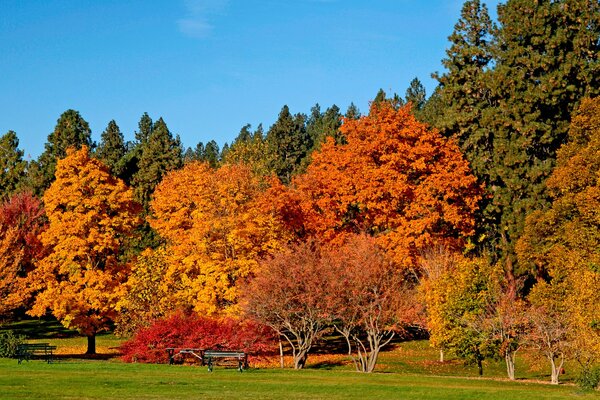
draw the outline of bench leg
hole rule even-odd
[[[208,359],[208,371],[211,372],[213,371],[213,366],[212,359],[210,356]]]

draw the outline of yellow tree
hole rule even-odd
[[[112,176],[101,162],[90,157],[88,148],[84,146],[80,151],[69,150],[65,159],[58,161],[55,174],[56,180],[45,193],[43,199],[49,223],[48,229],[41,234],[42,243],[50,248],[49,254],[39,261],[31,279],[32,284],[39,292],[29,313],[33,316],[42,316],[49,310],[65,327],[76,329],[88,338],[87,354],[95,354],[95,337],[116,315],[115,306],[122,292],[121,285],[127,279],[128,268],[118,257],[124,240],[139,223],[140,206],[134,202],[132,191],[120,180]]]
[[[205,314],[214,314],[224,312],[236,312],[240,284],[255,271],[259,259],[278,246],[282,237],[275,218],[262,210],[257,200],[261,191],[260,181],[252,173],[249,167],[241,164],[224,166],[216,170],[206,163],[192,162],[180,170],[172,172],[157,186],[151,206],[152,214],[150,225],[167,241],[168,265],[163,283],[169,288],[169,301],[174,306],[193,310]]]
[[[562,321],[562,326],[554,330],[561,335],[561,340],[569,342],[557,357],[554,349],[544,351],[553,366],[552,383],[558,383],[558,373],[553,358],[563,357],[562,352],[575,357],[586,367],[600,359],[600,249],[600,98],[583,100],[578,111],[572,120],[568,134],[568,142],[558,151],[557,166],[546,183],[553,198],[552,206],[547,211],[538,211],[527,217],[524,234],[516,246],[520,261],[535,266],[539,276],[548,278],[537,282],[529,298],[537,309],[546,313],[537,319],[553,322]],[[543,341],[538,344],[544,350]]]

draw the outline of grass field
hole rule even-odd
[[[218,367],[211,374],[203,367],[191,365],[156,365],[123,363],[117,357],[120,339],[110,335],[99,335],[97,343],[99,355],[91,360],[84,357],[86,339],[61,329],[52,321],[27,321],[11,325],[11,329],[27,334],[31,342],[45,341],[58,346],[57,362],[49,365],[36,359],[19,365],[14,359],[0,359],[0,399],[256,399],[478,399],[600,399],[600,393],[585,393],[572,384],[573,371],[561,377],[566,384],[555,386],[547,384],[547,365],[542,361],[537,361],[527,354],[523,354],[517,367],[518,382],[505,381],[503,365],[499,362],[486,362],[483,378],[476,377],[476,368],[463,365],[458,359],[442,363],[436,362],[437,353],[424,341],[399,342],[382,354],[375,374],[356,373],[344,354],[315,354],[310,356],[306,371],[279,370],[277,359],[254,360],[252,369],[239,374],[235,369]]]

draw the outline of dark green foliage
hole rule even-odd
[[[494,196],[486,211],[491,214],[496,228],[487,235],[500,247],[508,266],[512,265],[515,243],[523,231],[525,216],[535,210],[543,208],[549,203],[545,183],[555,164],[557,150],[564,143],[572,112],[576,110],[584,96],[596,96],[600,91],[599,49],[600,37],[600,3],[586,0],[572,1],[532,1],[514,0],[498,7],[500,28],[496,36],[494,49],[495,65],[489,83],[495,106],[489,112],[491,118],[485,118],[493,132],[491,167],[487,172],[489,186]]]
[[[342,121],[342,115],[339,108],[335,105],[328,108],[325,112],[321,112],[319,104],[317,104],[311,108],[311,112],[306,123],[306,130],[309,137],[313,144],[311,151],[318,150],[327,137],[332,137],[339,144],[342,140],[342,136],[339,131]]]
[[[526,214],[548,205],[545,181],[554,167],[557,150],[564,141],[571,114],[577,108],[582,97],[597,95],[600,90],[600,75],[598,59],[600,38],[600,5],[597,1],[577,0],[549,1],[511,0],[498,7],[499,25],[494,27],[483,4],[476,0],[465,2],[460,19],[450,39],[452,44],[443,63],[447,71],[442,75],[434,75],[440,82],[440,103],[432,105],[426,116],[446,135],[456,137],[475,174],[488,191],[480,214],[478,243],[481,249],[488,248],[503,260],[508,275],[528,273],[515,265],[514,246],[522,232]],[[431,110],[438,110],[436,117]]]
[[[126,153],[126,147],[124,137],[115,121],[111,120],[106,129],[101,136],[101,140],[95,152],[96,157],[106,165],[114,176],[120,176],[122,171],[123,164],[122,160]]]
[[[139,142],[136,147],[139,155],[139,159],[137,165],[137,171],[133,177],[133,185],[136,198],[144,207],[146,211],[148,210],[149,202],[156,186],[169,171],[177,169],[181,167],[183,163],[183,159],[182,148],[179,137],[174,137],[163,120],[164,119],[160,118],[154,124],[149,137],[144,141]],[[143,136],[136,134],[138,136],[143,140]]]
[[[135,138],[138,143],[143,145],[147,142],[151,135],[154,128],[152,118],[145,112],[140,119],[138,126],[139,130],[135,132]]]
[[[351,103],[347,109],[345,114],[345,118],[350,119],[357,119],[361,117],[360,111],[357,106],[353,103]]]
[[[220,160],[220,149],[216,141],[212,140],[206,144],[201,155],[200,154],[199,160],[210,163],[209,164],[212,168],[216,168],[219,164]]]
[[[30,175],[31,183],[37,195],[41,195],[50,185],[54,179],[54,174],[57,160],[64,158],[66,155],[66,150],[71,147],[78,149],[85,145],[91,149],[94,147],[91,138],[91,131],[88,124],[81,116],[78,111],[69,109],[61,115],[54,130],[49,136],[44,151],[30,169]]]
[[[577,383],[582,389],[591,391],[600,389],[600,365],[595,366],[587,366],[582,369],[576,380]]]
[[[267,133],[267,143],[270,163],[270,167],[285,184],[288,184],[291,180],[292,175],[298,171],[303,160],[308,154],[313,145],[311,138],[308,133],[305,126],[306,116],[299,113],[295,115],[291,114],[287,105],[282,108],[276,122],[272,125]]]
[[[17,335],[11,330],[0,331],[0,358],[12,358],[16,356],[17,352],[17,347],[24,342],[24,336]]]
[[[27,164],[23,159],[24,152],[18,148],[19,142],[17,135],[14,131],[9,131],[0,138],[0,202],[13,194],[23,185]]]
[[[412,103],[413,114],[416,115],[422,110],[425,104],[426,100],[426,91],[420,80],[416,76],[410,83],[409,87],[407,88],[404,101],[407,103]]]

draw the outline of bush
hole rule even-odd
[[[0,358],[12,358],[16,356],[17,349],[18,345],[23,343],[24,336],[20,335],[16,335],[13,331],[9,330],[4,331],[0,332]]]
[[[583,368],[577,379],[577,382],[580,387],[585,390],[596,390],[600,388],[600,364],[599,366]]]
[[[274,333],[271,329],[252,321],[229,318],[216,318],[202,317],[195,314],[186,315],[182,313],[178,313],[164,319],[158,320],[149,327],[140,329],[132,339],[121,345],[122,357],[125,362],[166,363],[170,360],[165,349],[169,347],[244,351],[252,355],[260,355],[273,352],[275,348],[275,338]]]

